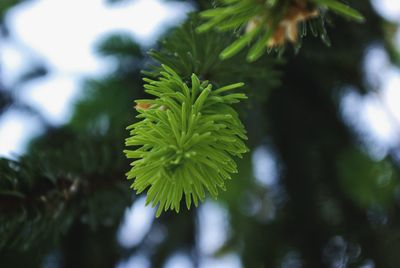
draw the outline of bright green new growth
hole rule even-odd
[[[206,189],[215,199],[218,194],[218,188],[225,190],[225,180],[230,179],[232,173],[237,173],[237,166],[231,156],[241,157],[248,150],[243,141],[247,139],[244,128],[231,104],[237,103],[242,99],[246,99],[246,95],[239,93],[230,93],[230,90],[242,87],[244,83],[239,83],[226,86],[214,90],[208,81],[201,82],[194,73],[191,78],[191,85],[186,84],[172,69],[164,65],[159,80],[143,79],[148,83],[144,86],[147,93],[157,97],[154,99],[136,100],[140,121],[128,127],[131,137],[126,140],[126,145],[139,147],[136,150],[125,150],[126,157],[136,159],[132,163],[132,169],[127,173],[128,179],[135,179],[132,186],[139,194],[148,188],[146,204],[152,203],[153,207],[158,204],[157,217],[165,210],[174,210],[179,213],[181,198],[185,195],[186,205],[189,210],[192,201],[197,206],[199,201],[204,201]]]
[[[320,36],[323,41],[328,45],[330,44],[321,14],[326,10],[330,10],[345,17],[361,22],[364,20],[363,16],[357,11],[344,4],[339,0],[229,0],[219,0],[221,6],[200,12],[200,14],[206,21],[196,29],[199,32],[205,32],[211,29],[215,29],[222,32],[227,31],[239,31],[243,30],[243,34],[220,54],[220,58],[224,60],[233,56],[250,44],[252,44],[247,56],[247,60],[251,62],[258,59],[268,50],[276,49],[279,50],[284,43],[282,37],[286,35],[294,44],[297,39],[297,30],[303,37],[306,33],[306,24],[308,24],[314,36]],[[294,6],[301,6],[305,10],[300,10],[297,14],[293,14],[289,9]],[[285,29],[291,32],[282,33],[282,26],[288,27]],[[297,23],[302,23],[298,27]],[[287,24],[291,24],[289,28]]]

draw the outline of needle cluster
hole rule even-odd
[[[242,35],[224,50],[220,54],[221,59],[226,59],[231,57],[248,45],[252,43],[250,50],[247,57],[247,61],[254,61],[261,57],[266,50],[277,49],[282,48],[288,41],[294,44],[298,43],[299,35],[306,35],[300,32],[301,27],[305,28],[304,24],[309,21],[316,18],[320,18],[327,10],[331,10],[341,15],[355,20],[362,21],[363,19],[362,15],[357,11],[337,0],[228,0],[219,0],[221,6],[201,12],[200,15],[207,21],[196,29],[199,32],[204,32],[214,28],[220,31],[242,31]],[[311,23],[317,25],[311,25],[313,33],[317,31],[323,40],[327,39],[323,21]]]
[[[207,191],[216,199],[219,188],[225,190],[225,181],[231,178],[231,173],[237,173],[237,166],[232,156],[240,157],[248,150],[243,140],[247,139],[244,128],[235,110],[230,106],[247,97],[241,93],[231,93],[232,90],[242,87],[243,83],[233,84],[216,89],[207,81],[201,82],[194,73],[191,77],[191,81],[187,84],[168,66],[162,65],[163,70],[157,80],[144,79],[147,83],[145,87],[147,93],[157,97],[153,99],[136,100],[136,108],[139,113],[138,117],[140,121],[128,127],[131,136],[126,141],[126,145],[136,147],[125,151],[127,157],[135,159],[132,163],[132,169],[127,173],[128,179],[134,179],[132,187],[139,193],[147,189],[147,202],[154,206],[158,204],[157,217],[164,210],[170,209],[179,212],[181,198],[185,197],[186,205],[189,210],[192,202],[197,206],[199,201],[204,199]]]

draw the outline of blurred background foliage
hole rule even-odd
[[[351,127],[342,115],[340,97],[349,86],[364,95],[376,89],[365,79],[364,56],[370,46],[379,44],[387,50],[393,64],[399,64],[399,51],[393,40],[396,25],[377,15],[369,1],[347,1],[367,18],[365,24],[355,24],[333,14],[327,30],[333,47],[327,47],[311,36],[305,37],[299,53],[287,48],[283,56],[265,55],[253,64],[246,63],[245,52],[221,63],[217,55],[235,38],[230,35],[211,32],[195,35],[194,30],[199,23],[196,15],[190,15],[182,25],[166,31],[158,44],[147,54],[146,49],[125,33],[114,33],[98,42],[97,51],[99,55],[113,59],[116,64],[112,70],[101,78],[87,78],[82,84],[82,94],[68,123],[61,126],[46,125],[46,130],[30,143],[25,155],[16,160],[0,159],[0,267],[141,267],[121,265],[133,256],[142,256],[150,267],[163,267],[177,252],[189,260],[189,264],[174,267],[209,267],[203,261],[205,257],[220,258],[232,254],[239,256],[242,267],[394,267],[400,267],[400,226],[399,145],[395,146],[382,158],[372,156],[361,135]],[[126,210],[141,201],[129,188],[130,184],[124,177],[130,166],[123,154],[124,140],[128,134],[125,128],[134,121],[133,100],[145,97],[142,86],[143,69],[147,75],[156,75],[158,62],[167,64],[187,79],[194,71],[202,78],[221,85],[243,81],[250,98],[239,110],[248,130],[249,146],[253,152],[238,162],[240,172],[232,180],[217,201],[207,202],[198,209],[184,210],[178,214],[169,212],[149,223],[148,230],[136,245],[122,246],[117,238]],[[200,250],[202,216],[211,204],[222,209],[229,230],[225,241],[210,253]],[[31,107],[22,106],[5,90],[0,90],[0,117],[10,106],[41,115]],[[35,66],[22,78],[21,83],[46,74],[46,68],[39,64]],[[261,162],[264,178],[260,179],[253,165],[260,156],[268,156],[273,163]],[[0,6],[0,21],[9,8],[20,1],[1,1]],[[208,1],[190,1],[199,10],[209,7]],[[8,25],[1,23],[4,36]]]

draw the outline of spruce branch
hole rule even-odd
[[[330,44],[327,36],[322,15],[329,9],[345,17],[361,22],[364,20],[363,16],[357,11],[342,3],[338,0],[285,0],[281,1],[261,0],[220,0],[221,6],[201,12],[200,14],[206,21],[196,29],[199,33],[215,29],[222,32],[237,30],[242,33],[239,38],[223,50],[220,54],[220,59],[227,59],[233,56],[250,44],[252,44],[247,56],[247,60],[251,62],[256,60],[265,53],[266,50],[271,51],[272,49],[281,50],[288,40],[293,44],[298,44],[299,36],[304,36],[306,33],[307,22],[314,35],[319,35],[326,44]]]
[[[276,88],[280,85],[280,80],[281,74],[278,67],[283,64],[283,60],[269,55],[265,55],[256,62],[249,63],[246,59],[246,53],[243,51],[226,60],[221,60],[218,55],[231,43],[235,40],[234,36],[227,32],[223,33],[213,30],[202,33],[197,33],[196,28],[200,26],[202,22],[197,13],[189,14],[188,21],[167,33],[165,37],[160,42],[160,48],[150,50],[149,55],[156,62],[149,65],[143,73],[150,77],[157,78],[162,70],[161,64],[167,65],[171,68],[185,81],[190,81],[193,73],[197,75],[200,80],[207,80],[216,86],[221,86],[229,84],[233,81],[243,81],[245,85],[242,90],[251,100],[261,101],[265,100],[269,92]]]
[[[232,173],[237,173],[237,166],[232,156],[240,157],[248,150],[243,141],[247,139],[244,128],[236,112],[231,105],[247,97],[241,93],[229,93],[233,90],[243,86],[243,83],[233,84],[216,89],[207,81],[200,81],[194,73],[191,77],[191,84],[185,83],[176,72],[166,65],[162,65],[163,70],[160,77],[156,80],[145,78],[146,83],[146,92],[157,98],[153,99],[136,100],[136,108],[139,113],[138,117],[142,120],[128,127],[132,136],[126,139],[126,146],[136,146],[135,150],[125,150],[126,156],[135,160],[131,163],[132,169],[127,173],[128,179],[135,179],[132,186],[139,194],[148,188],[147,195],[147,204],[158,205],[157,216],[164,210],[174,210],[179,213],[181,200],[184,194],[187,208],[191,207],[192,199],[196,207],[205,197],[206,190],[216,199],[218,195],[218,188],[225,190],[225,180],[230,179]]]
[[[31,248],[38,245],[56,243],[69,229],[74,222],[79,221],[88,224],[93,230],[96,226],[115,224],[119,221],[125,207],[130,201],[130,194],[125,184],[120,179],[123,174],[119,171],[125,163],[117,154],[113,155],[116,145],[111,144],[105,148],[104,142],[79,142],[75,140],[65,146],[52,150],[31,151],[28,155],[21,157],[18,161],[0,158],[0,251],[5,248],[22,250]],[[96,164],[89,166],[92,161]]]

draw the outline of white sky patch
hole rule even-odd
[[[271,151],[265,146],[260,146],[254,150],[253,155],[252,161],[253,167],[253,173],[258,183],[266,187],[271,186],[276,183],[278,174],[276,160]]]
[[[372,3],[374,7],[378,12],[379,14],[389,20],[394,21],[400,22],[400,1],[398,0],[372,0]]]
[[[93,43],[101,36],[114,31],[125,31],[132,34],[137,40],[143,43],[150,44],[154,42],[156,37],[168,26],[174,25],[185,18],[185,14],[191,9],[187,3],[163,3],[159,0],[139,0],[127,2],[123,4],[107,5],[103,0],[38,0],[36,1],[29,1],[14,8],[8,13],[7,20],[10,30],[17,39],[26,44],[43,57],[52,68],[64,72],[79,74],[86,73],[98,73],[104,69],[104,61],[96,56],[93,50]]]
[[[11,158],[15,158],[24,152],[26,146],[28,141],[34,136],[39,135],[41,131],[41,127],[40,122],[36,119],[28,116],[24,113],[18,111],[10,110],[0,118],[0,156]]]
[[[393,146],[398,142],[398,138],[393,124],[394,123],[388,115],[384,107],[384,103],[379,100],[379,96],[375,95],[369,95],[362,100],[362,109],[361,114],[355,116],[360,116],[369,129],[372,135],[381,142],[389,146]]]
[[[194,268],[194,267],[189,257],[185,254],[181,253],[177,253],[177,254],[172,255],[167,261],[164,267],[165,268]]]
[[[386,52],[382,47],[376,46],[368,49],[365,58],[364,67],[367,81],[372,87],[373,91],[364,96],[362,96],[353,89],[348,89],[344,95],[342,101],[342,113],[347,122],[355,128],[356,132],[358,132],[371,155],[379,159],[384,158],[389,149],[396,147],[400,144],[400,72],[398,68],[392,65]]]
[[[390,117],[388,116],[387,111],[377,94],[370,94],[364,97],[360,95],[353,89],[348,89],[342,98],[341,107],[341,111],[344,118],[350,126],[352,126],[358,134],[371,155],[377,159],[381,159],[386,156],[387,153],[390,148],[400,142],[399,137],[396,133],[396,130]]]
[[[394,118],[392,119],[397,121],[397,124],[400,129],[400,72],[397,68],[388,73],[388,78],[389,78],[386,83],[383,90],[383,99],[391,113]]]
[[[209,255],[213,253],[221,247],[226,240],[228,236],[229,228],[229,223],[228,214],[226,210],[219,204],[215,202],[210,201],[206,201],[200,208],[198,213],[199,221],[198,231],[199,235],[199,247],[202,254]]]
[[[364,61],[364,69],[366,78],[369,84],[375,87],[380,87],[383,82],[387,79],[387,72],[391,67],[389,57],[384,49],[380,46],[373,46],[366,50]]]
[[[63,76],[56,74],[51,74],[43,78],[37,79],[25,84],[23,88],[19,92],[19,97],[21,101],[29,104],[43,113],[44,117],[50,122],[54,124],[61,124],[65,123],[69,120],[73,110],[73,104],[79,95],[80,87],[80,83],[72,77]]]
[[[78,96],[79,90],[79,82],[83,77],[101,75],[107,72],[113,65],[113,61],[97,56],[93,46],[101,39],[113,32],[124,32],[129,33],[138,41],[146,45],[152,45],[158,36],[169,26],[173,26],[183,20],[192,8],[188,3],[174,2],[165,2],[161,0],[141,0],[129,1],[119,4],[108,5],[102,0],[38,0],[27,1],[14,7],[7,13],[6,20],[12,34],[12,40],[8,41],[2,40],[0,48],[0,64],[2,68],[0,75],[6,86],[11,87],[22,73],[27,69],[34,59],[42,59],[44,63],[50,70],[50,75],[41,78],[24,85],[21,96],[22,101],[38,109],[52,124],[62,124],[68,121],[72,112],[72,106]],[[7,144],[7,148],[20,152],[21,146],[16,142]],[[18,132],[14,134],[9,129],[2,132],[12,136],[19,136]]]
[[[117,234],[117,238],[120,244],[125,247],[128,248],[132,247],[140,243],[148,232],[151,226],[155,216],[155,209],[150,206],[145,206],[146,197],[141,197],[134,202],[132,206],[125,211],[124,219],[122,224],[119,229]],[[142,267],[140,266],[134,266],[137,267]]]
[[[6,87],[10,87],[19,77],[26,66],[24,56],[18,48],[7,40],[3,40],[0,43],[0,56],[1,70],[0,74],[1,76],[1,80]]]

